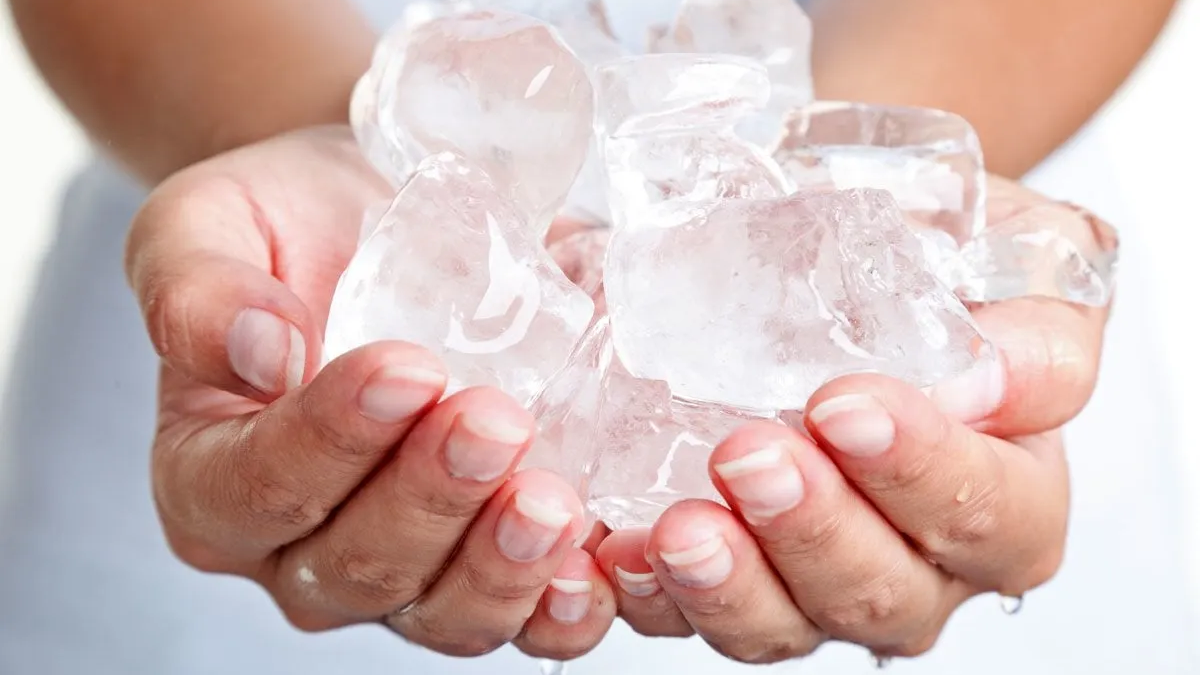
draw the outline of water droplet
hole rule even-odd
[[[541,659],[539,662],[539,669],[540,675],[566,675],[566,663],[564,662],[547,659]]]
[[[975,488],[971,482],[966,482],[955,495],[955,501],[960,504],[966,503],[972,496]]]
[[[1011,616],[1020,612],[1023,606],[1024,600],[1023,594],[1018,596],[1001,596],[1000,601],[1002,611],[1006,614]]]
[[[894,657],[880,655],[876,654],[872,654],[874,661],[875,668],[881,670],[886,669],[891,663]]]

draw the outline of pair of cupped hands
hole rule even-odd
[[[729,436],[710,456],[710,477],[732,508],[701,500],[676,504],[649,530],[592,533],[581,549],[584,507],[570,486],[550,472],[516,469],[537,430],[530,414],[501,391],[476,387],[441,400],[448,376],[440,359],[417,345],[388,341],[364,346],[320,368],[322,336],[331,295],[355,247],[364,207],[389,196],[389,189],[363,160],[347,127],[303,130],[225,154],[184,170],[157,187],[133,222],[126,269],[162,361],[157,431],[153,451],[153,490],[166,537],[177,556],[200,570],[239,575],[261,584],[295,627],[314,632],[359,623],[382,623],[411,642],[451,655],[481,655],[510,642],[532,656],[568,660],[597,646],[618,616],[641,634],[702,637],[720,654],[746,662],[771,662],[807,655],[828,640],[855,642],[882,656],[916,656],[931,648],[955,608],[980,592],[1019,596],[1053,577],[1062,559],[1068,512],[1068,475],[1059,428],[1081,409],[1093,390],[1107,312],[1034,297],[975,307],[974,315],[1003,357],[924,391],[883,376],[857,373],[827,383],[812,398],[804,415],[809,435],[779,425],[751,424]],[[990,184],[994,214],[1047,200],[998,178]]]

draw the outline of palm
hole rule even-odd
[[[244,166],[235,166],[232,178],[242,186],[245,200],[254,211],[256,224],[270,254],[272,272],[301,298],[323,323],[338,278],[354,251],[364,210],[370,205],[389,197],[387,184],[372,170],[359,153],[347,127],[309,132],[286,138],[256,154],[247,156]]]

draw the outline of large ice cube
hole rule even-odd
[[[772,154],[796,189],[831,189],[876,188],[890,191],[916,225],[937,228],[950,234],[960,245],[982,231],[985,224],[986,177],[979,139],[970,124],[960,116],[934,109],[831,102],[818,102],[793,111],[786,122],[786,133]]]
[[[522,462],[522,468],[543,468],[557,473],[575,487],[581,498],[585,498],[590,488],[590,483],[601,454],[605,450],[598,435],[607,398],[613,355],[611,340],[605,319],[601,319],[586,334],[566,365],[549,380],[545,387],[532,402],[530,408],[539,426],[534,442]]]
[[[461,154],[483,169],[497,186],[533,216],[531,220],[542,234],[565,200],[588,153],[592,138],[593,94],[586,66],[565,46],[551,26],[528,16],[497,10],[483,10],[435,18],[385,38],[370,72],[361,79],[354,96],[352,120],[370,159],[395,180],[403,180],[424,156],[448,150]]]
[[[960,297],[974,302],[995,302],[1023,296],[1044,296],[1088,306],[1105,306],[1111,300],[1117,268],[1119,243],[1117,233],[1112,227],[1084,209],[1063,203],[1041,203],[997,219],[985,231],[962,247],[955,276],[949,277]]]
[[[681,202],[703,203],[715,199],[765,198],[784,194],[784,182],[778,168],[766,153],[734,133],[735,124],[766,103],[771,89],[764,67],[741,57],[713,55],[668,54],[634,57],[606,64],[597,69],[596,84],[598,101],[597,128],[608,173],[610,206],[615,224],[620,227],[662,226],[662,219],[679,210]]]
[[[962,303],[927,269],[922,249],[890,194],[876,190],[801,193],[781,200],[729,200],[689,211],[690,219],[675,226],[617,231],[612,238],[605,268],[605,290],[617,350],[626,368],[639,377],[667,382],[675,396],[755,410],[802,410],[811,394],[831,377],[871,369],[923,387],[969,368],[983,348],[983,339]]]
[[[530,226],[529,216],[514,206],[486,173],[462,157],[448,152],[428,157],[397,196],[383,218],[356,253],[339,282],[331,306],[326,335],[327,360],[366,343],[387,339],[405,340],[427,347],[444,359],[451,376],[451,390],[476,385],[494,385],[527,403],[564,364],[593,316],[592,300],[562,274]]]
[[[650,52],[720,53],[743,56],[756,60],[767,68],[772,86],[770,100],[762,111],[748,118],[739,128],[743,136],[762,146],[774,145],[780,137],[783,119],[790,110],[813,101],[813,83],[811,63],[812,27],[811,21],[795,0],[682,0],[676,17],[670,29],[651,38]]]

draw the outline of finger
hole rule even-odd
[[[748,663],[772,663],[812,653],[825,639],[824,633],[803,615],[755,541],[728,510],[712,502],[696,500],[676,504],[666,511],[655,524],[646,551],[665,589],[698,634],[719,652],[735,660]]]
[[[168,537],[182,557],[196,566],[214,571],[245,572],[243,566],[256,564],[275,549],[310,532],[369,475],[428,408],[441,396],[447,378],[440,361],[427,351],[413,345],[392,342],[369,345],[335,360],[311,383],[283,397],[261,411],[202,428],[172,427],[158,437],[154,453],[155,495]]]
[[[650,529],[615,531],[598,546],[596,559],[616,590],[619,615],[635,632],[652,637],[687,637],[693,635],[694,631],[673,600],[663,590],[655,572],[646,558],[646,549],[649,542]]]
[[[807,420],[810,429],[841,470],[898,530],[908,536],[933,560],[952,573],[986,589],[1019,594],[1047,580],[1059,568],[1066,529],[1069,491],[1065,458],[1058,443],[1039,443],[1026,449],[977,433],[943,414],[918,391],[896,380],[876,375],[853,375],[836,380],[819,390],[811,400]]]
[[[813,443],[791,429],[771,424],[754,424],[738,430],[716,448],[710,460],[715,483],[735,509],[803,613],[834,638],[869,646],[883,653],[919,652],[931,645],[951,611],[966,597],[965,590],[910,548],[901,536],[847,483],[835,465]]]
[[[581,550],[569,550],[545,592],[538,608],[526,624],[524,631],[514,642],[517,647],[530,656],[566,661],[584,655],[598,645],[610,628],[616,613],[616,601],[608,580],[590,555]]]
[[[193,170],[165,182],[148,200],[133,221],[127,245],[126,271],[140,304],[154,348],[169,365],[192,379],[262,401],[269,401],[300,384],[320,366],[320,329],[306,305],[273,274],[273,256],[267,233],[274,227],[245,191],[231,180],[215,180]]]
[[[510,475],[533,436],[534,422],[531,415],[504,393],[487,387],[462,391],[436,406],[416,425],[395,454],[320,530],[283,550],[272,583],[275,594],[292,620],[309,625],[335,625],[376,619],[414,601],[437,577],[482,509]]]
[[[526,470],[514,476],[490,502],[437,582],[414,604],[387,618],[387,624],[406,638],[443,654],[474,656],[488,653],[515,639],[535,611],[543,594],[583,527],[583,506],[572,488],[554,474],[538,470]]]
[[[1000,437],[1038,433],[1060,427],[1079,413],[1089,400],[1096,386],[1107,309],[1079,306],[1047,298],[1020,298],[977,308],[973,313],[982,330],[1004,356],[1003,394],[997,407],[973,427]],[[959,409],[958,401],[969,400],[971,385],[968,381],[965,392],[962,386],[936,387],[932,397],[949,413]],[[954,415],[962,421],[973,422],[970,415]]]

